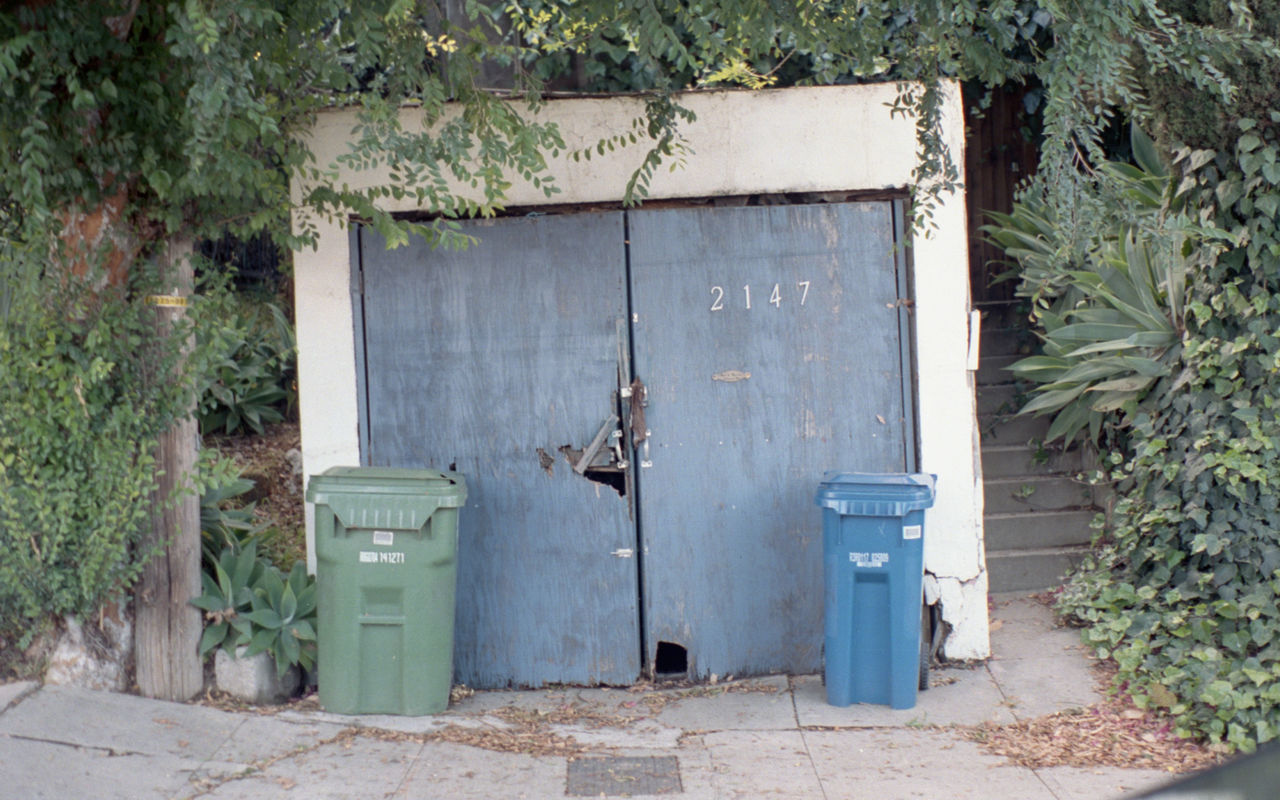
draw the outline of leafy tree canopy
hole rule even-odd
[[[1188,3],[1147,0],[844,0],[830,3],[807,0],[530,0],[523,2],[392,0],[350,3],[333,0],[76,0],[10,0],[0,14],[0,190],[8,197],[10,236],[30,240],[63,230],[67,208],[94,208],[111,197],[128,200],[121,216],[144,241],[183,233],[285,231],[289,180],[303,176],[316,188],[303,202],[321,213],[357,214],[388,226],[373,204],[381,194],[408,194],[426,210],[450,217],[493,212],[511,180],[537,181],[549,194],[556,187],[545,171],[545,154],[563,147],[558,131],[528,115],[549,87],[658,92],[724,85],[816,84],[891,79],[920,82],[901,99],[920,113],[921,177],[957,181],[956,167],[937,136],[939,77],[983,82],[1038,81],[1044,88],[1046,179],[1057,183],[1076,174],[1079,157],[1096,160],[1101,133],[1117,113],[1143,120],[1152,113],[1149,76],[1158,75],[1165,95],[1191,87],[1227,103],[1238,94],[1228,65],[1275,52],[1271,40],[1253,34],[1253,11],[1234,1],[1229,25],[1202,22]],[[324,183],[326,165],[312,163],[301,134],[321,107],[358,104],[363,113],[351,162],[393,164],[394,185],[360,193]],[[660,100],[649,104],[651,145],[668,154],[681,117],[678,108]],[[393,112],[404,104],[419,105],[431,121],[440,121],[450,101],[466,110],[428,133],[405,131]],[[459,199],[446,188],[445,175],[476,185],[479,199]],[[489,89],[501,74],[502,92]]]

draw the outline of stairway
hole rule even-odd
[[[1050,417],[1016,416],[1032,384],[1018,381],[1004,368],[1035,351],[1034,338],[1007,302],[979,304],[983,312],[980,367],[977,374],[977,408],[980,431],[985,503],[984,520],[987,567],[991,592],[1031,591],[1060,586],[1063,574],[1086,554],[1091,534],[1089,525],[1098,508],[1093,488],[1075,478],[1084,467],[1080,447],[1064,450],[1059,446],[1043,447],[1039,444],[1048,430]]]

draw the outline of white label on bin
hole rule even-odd
[[[359,551],[359,563],[405,564],[405,552],[383,552]]]
[[[856,566],[860,568],[877,568],[885,566],[889,560],[889,553],[850,552],[849,559]]]
[[[922,536],[922,525],[911,525],[903,527],[903,540],[911,540],[920,539]]]
[[[393,546],[394,542],[394,532],[387,530],[374,530],[372,533],[372,544],[380,546]]]

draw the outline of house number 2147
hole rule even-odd
[[[711,287],[712,302],[709,310],[715,312],[724,310],[726,302],[726,292],[723,286],[716,285]],[[767,303],[777,308],[781,308],[783,301],[783,291],[780,283],[775,283],[768,295]],[[799,295],[799,305],[803,306],[806,302],[810,287],[810,280],[796,281],[795,293]],[[742,287],[742,300],[745,309],[750,310],[752,306],[752,286],[748,284]]]

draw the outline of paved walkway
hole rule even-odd
[[[910,798],[1053,800],[1106,800],[1165,783],[1169,776],[1146,770],[1017,767],[986,753],[951,726],[1013,721],[1095,702],[1093,679],[1075,632],[1053,628],[1049,610],[1026,598],[1003,596],[993,606],[993,660],[976,668],[935,671],[935,684],[910,711],[864,705],[829,707],[819,676],[777,676],[722,685],[655,691],[561,688],[535,691],[475,693],[436,717],[340,716],[318,711],[238,712],[142,699],[134,696],[24,683],[0,685],[0,796],[8,798],[210,798],[248,800],[259,798],[438,798],[445,800],[622,796],[692,800],[767,798],[903,800]]]

